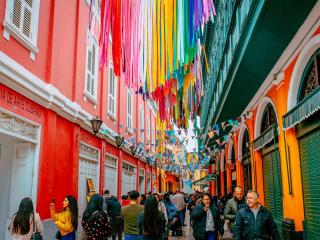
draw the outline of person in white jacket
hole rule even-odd
[[[10,225],[9,230],[12,236],[13,236],[13,240],[30,240],[31,237],[33,233],[37,232],[42,233],[43,229],[40,217],[38,213],[35,213],[33,203],[31,199],[29,198],[24,198],[21,202],[18,211],[13,215],[11,224]]]

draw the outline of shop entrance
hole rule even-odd
[[[12,238],[7,230],[13,215],[18,209],[21,200],[26,197],[30,197],[34,203],[34,207],[36,207],[36,199],[35,194],[37,186],[37,182],[36,180],[37,174],[34,173],[35,165],[35,144],[23,141],[18,138],[3,134],[0,133],[0,193],[0,234],[1,238],[8,240]]]

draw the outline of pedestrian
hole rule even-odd
[[[110,193],[109,190],[103,190],[103,196],[102,194],[103,199],[103,203],[102,207],[103,211],[107,211],[107,204],[110,197]]]
[[[179,216],[181,221],[182,225],[186,225],[184,223],[185,215],[184,217],[185,213],[186,203],[185,204],[184,196],[181,194],[179,189],[177,189],[175,195],[171,197],[171,202],[177,207]]]
[[[146,195],[145,194],[141,194],[140,197],[140,205],[144,205],[146,199]]]
[[[177,207],[172,203],[170,198],[169,193],[165,193],[167,194],[164,194],[164,204],[166,208],[168,217],[168,227],[172,232],[172,236],[181,236],[182,234],[182,225],[181,220],[179,216]]]
[[[162,212],[164,216],[166,221],[165,230],[164,234],[163,235],[163,239],[166,240],[168,239],[169,234],[168,219],[168,215],[166,207],[163,201],[163,195],[160,196],[160,195],[156,193],[152,194],[155,196],[158,202],[158,207],[159,211],[161,211]]]
[[[234,191],[233,198],[232,198],[228,200],[224,209],[224,219],[229,221],[229,228],[230,232],[233,232],[233,228],[234,226],[237,213],[240,208],[245,206],[245,200],[242,187],[238,186],[234,188]]]
[[[123,221],[121,217],[121,206],[118,200],[115,196],[111,196],[108,203],[108,214],[110,219],[110,223],[112,231],[111,236],[112,234],[112,240],[116,240],[117,235],[118,237],[119,238],[117,239],[122,240],[122,231]]]
[[[128,199],[128,195],[122,195],[121,199],[122,201],[122,205],[120,206],[128,206],[126,205],[130,204],[130,200]]]
[[[196,198],[194,194],[192,194],[190,198],[188,203],[187,208],[189,210],[190,216],[191,214],[193,209],[195,208],[196,204]]]
[[[108,221],[108,217],[106,212],[102,210],[103,202],[103,197],[98,194],[93,194],[83,214],[82,221],[81,223],[84,230],[86,234],[86,239],[89,240],[99,239],[102,240],[107,240],[110,235],[111,237],[111,228]]]
[[[138,199],[140,195],[137,191],[134,190],[128,193],[130,202],[128,205],[121,208],[121,217],[123,218],[124,222],[124,228],[125,240],[132,240],[141,239],[141,235],[139,234],[138,221],[138,217],[139,213],[143,211],[144,207],[138,204]]]
[[[66,196],[63,202],[63,207],[61,211],[62,212],[56,213],[55,207],[55,203],[53,201],[50,205],[50,208],[51,218],[54,222],[56,225],[58,229],[58,231],[56,235],[56,239],[69,240],[75,240],[76,236],[75,235],[75,231],[77,230],[78,224],[78,208],[76,199],[73,196],[70,195]]]
[[[279,240],[281,239],[275,223],[271,213],[259,203],[259,194],[253,190],[249,190],[247,194],[247,200],[246,198],[247,206],[239,210],[236,218],[236,222],[234,228],[233,239],[238,240],[244,239],[248,240],[263,239],[268,239]]]
[[[145,200],[144,211],[140,213],[138,218],[139,226],[139,232],[143,237],[144,240],[163,240],[164,238],[165,229],[166,225],[166,220],[164,215],[158,208],[158,202],[156,198],[156,197],[151,195]]]
[[[193,210],[191,216],[193,223],[193,233],[195,240],[217,240],[219,235],[223,236],[224,231],[223,226],[220,219],[219,212],[215,205],[211,201],[211,196],[207,193],[203,193],[202,200],[203,204],[196,206]]]
[[[12,236],[13,236],[13,240],[29,240],[33,234],[41,235],[41,233],[43,229],[41,221],[39,214],[34,211],[33,201],[28,197],[21,200],[18,211],[13,215],[11,223],[9,227],[9,230]]]

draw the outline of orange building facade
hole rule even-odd
[[[318,2],[308,17],[279,59],[241,116],[242,120],[237,131],[226,145],[224,149],[217,154],[217,174],[218,179],[212,186],[213,192],[224,195],[232,192],[234,186],[240,186],[246,191],[253,189],[257,190],[260,196],[259,201],[272,212],[280,231],[282,226],[288,221],[293,222],[296,234],[301,240],[303,235],[307,239],[320,239],[317,222],[320,214],[318,209],[320,188],[317,177],[320,169],[320,112],[320,78],[319,74],[320,64],[320,25],[319,18],[320,6]]]

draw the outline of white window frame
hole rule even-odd
[[[150,143],[150,132],[151,130],[150,125],[151,127],[150,115],[147,115],[147,124],[146,122],[147,126],[147,132],[146,136],[147,140],[146,138],[147,141],[147,144]]]
[[[109,67],[108,84],[108,115],[114,120],[116,120],[117,108],[117,78],[114,73],[114,67],[112,61],[110,61],[109,63]],[[111,82],[112,84],[111,77],[110,77],[112,73],[113,79],[113,96],[111,90],[112,89]],[[111,104],[112,100],[113,102],[113,113],[112,110],[110,108],[112,107]]]
[[[139,121],[140,135],[139,137],[142,142],[144,142],[144,131],[145,133],[144,126],[144,109],[142,104],[141,103],[139,110]]]
[[[129,89],[128,88],[127,95],[127,132],[131,134],[133,134],[133,95],[131,90]],[[130,102],[129,104],[129,100],[130,98]],[[130,108],[129,110],[129,106],[130,104]],[[130,112],[128,111],[131,110]]]
[[[152,148],[155,153],[155,133],[156,135],[155,125],[152,125]]]
[[[6,0],[6,6],[5,19],[3,23],[4,28],[3,35],[4,38],[9,41],[11,36],[15,38],[19,42],[26,48],[30,51],[30,58],[35,62],[35,57],[39,50],[37,47],[38,25],[39,23],[39,18],[40,0],[33,0],[32,8],[31,12],[31,22],[30,31],[31,36],[30,38],[23,34],[21,30],[22,26],[19,28],[13,24],[11,17],[12,15],[14,0]],[[21,12],[25,8],[26,0],[21,0],[22,5]],[[23,17],[23,13],[21,13],[21,20]]]
[[[84,92],[85,98],[87,98],[95,105],[99,104],[98,103],[97,99],[98,79],[98,61],[99,49],[97,40],[94,34],[92,33],[88,30],[88,38],[87,38],[89,42],[86,47],[86,55],[85,74],[85,79]],[[88,50],[93,47],[97,48],[96,49],[95,64],[95,73],[94,77],[91,72],[90,74],[92,75],[90,76],[94,78],[94,91],[93,95],[90,91],[87,90],[87,85],[88,77],[87,79],[88,73]]]

